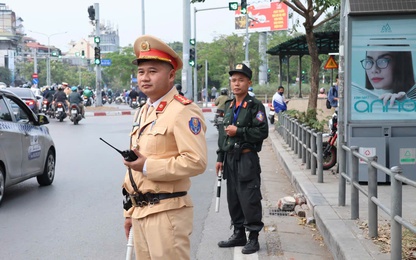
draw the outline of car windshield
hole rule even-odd
[[[33,93],[30,89],[22,88],[8,88],[9,91],[12,92],[21,98],[28,99],[36,99]]]

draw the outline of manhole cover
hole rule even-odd
[[[277,208],[269,208],[269,215],[282,216],[289,216],[292,211],[283,211]]]

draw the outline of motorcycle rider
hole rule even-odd
[[[135,99],[138,103],[138,99],[137,99],[139,95],[139,94],[136,90],[135,88],[132,88],[128,96],[130,99],[130,104],[129,104],[130,106],[133,99]]]
[[[228,89],[224,88],[222,88],[220,94],[220,95],[215,101],[215,106],[217,106],[217,110],[224,110],[225,106],[225,102],[229,99],[228,93]]]
[[[87,101],[88,99],[91,106],[93,102],[92,98],[93,94],[93,93],[90,88],[91,87],[86,86],[84,92],[83,91],[83,96],[87,97]]]
[[[53,100],[55,103],[55,107],[58,102],[62,102],[64,106],[64,110],[67,111],[69,103],[68,102],[68,98],[64,91],[64,87],[62,85],[58,85],[58,92],[55,93]]]
[[[48,102],[48,106],[47,109],[48,109],[48,111],[51,106],[55,92],[54,90],[50,90],[52,89],[48,86],[46,86],[44,91],[43,94],[44,100],[45,98]]]
[[[79,106],[82,117],[83,118],[85,118],[84,114],[85,114],[83,102],[83,99],[78,91],[78,88],[75,86],[74,86],[70,89],[73,91],[69,94],[69,98],[68,96],[70,107],[72,103],[73,104],[77,104]]]

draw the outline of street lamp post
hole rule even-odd
[[[53,36],[61,34],[65,34],[68,32],[61,32],[52,34],[48,34],[50,35],[44,33],[32,31],[30,29],[30,32],[40,34],[46,36],[48,39],[48,53],[46,62],[47,78],[46,82],[49,87],[51,84],[51,77],[50,60],[50,38]]]

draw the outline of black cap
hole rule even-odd
[[[243,63],[239,63],[235,65],[234,69],[233,69],[229,71],[229,75],[231,76],[235,73],[241,73],[245,75],[251,80],[252,76],[252,70],[244,64]]]

